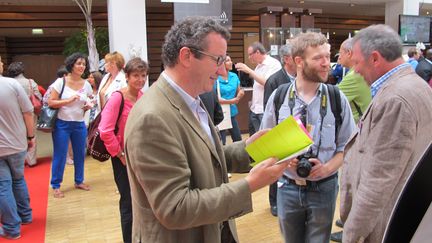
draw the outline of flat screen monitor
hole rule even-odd
[[[403,43],[418,43],[416,42],[430,43],[431,23],[431,17],[422,16],[404,15],[399,15],[399,34],[401,37]]]

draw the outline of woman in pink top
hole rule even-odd
[[[130,111],[137,100],[143,94],[141,90],[145,83],[148,71],[148,64],[140,58],[134,58],[127,63],[125,69],[127,83],[127,87],[123,88],[117,92],[113,93],[103,109],[99,126],[100,136],[111,156],[114,177],[120,196],[120,208],[122,232],[124,242],[131,242],[132,224],[132,207],[129,182],[128,178],[124,153],[124,131],[126,122]],[[117,120],[121,104],[123,98],[124,102],[123,108],[118,124]],[[118,131],[115,135],[115,129],[118,125]]]

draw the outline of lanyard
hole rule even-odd
[[[322,131],[324,118],[327,113],[327,89],[326,91],[324,87],[321,93],[320,109],[320,113],[321,119],[319,134],[319,139],[318,144],[316,157],[318,157],[320,150],[322,134]],[[293,109],[295,105],[295,102],[296,96],[294,93],[293,86],[296,84],[294,83],[290,86],[289,91],[289,96],[288,103],[290,110],[292,116],[293,114]],[[312,149],[313,148],[309,149],[312,150]]]

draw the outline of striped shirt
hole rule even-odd
[[[376,80],[371,86],[371,92],[372,98],[375,96],[380,89],[387,81],[392,75],[401,69],[411,65],[408,63],[403,63],[392,69]]]

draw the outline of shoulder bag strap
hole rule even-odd
[[[119,130],[118,123],[122,113],[124,106],[124,97],[122,92],[120,91],[115,91],[121,94],[121,100],[119,112],[116,123],[116,125],[114,133],[117,134],[118,130]]]

